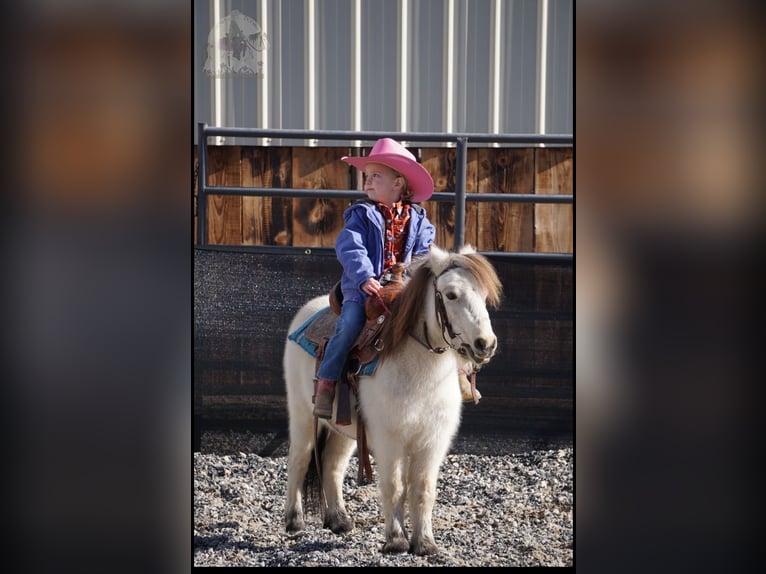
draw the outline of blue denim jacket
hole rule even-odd
[[[337,237],[335,247],[337,257],[343,268],[341,283],[344,301],[352,300],[364,303],[367,296],[361,289],[362,284],[370,277],[380,278],[383,272],[383,258],[385,223],[376,203],[370,200],[360,200],[350,205],[344,212],[345,225]],[[419,205],[412,203],[407,235],[402,262],[409,265],[413,257],[428,253],[429,249],[435,238],[435,228],[428,218],[425,209]]]

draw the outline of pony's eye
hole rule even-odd
[[[458,299],[457,298],[457,294],[453,292],[447,292],[446,295],[447,299],[452,300]]]

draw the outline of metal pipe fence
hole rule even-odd
[[[573,135],[562,134],[487,134],[400,132],[309,130],[282,130],[247,128],[213,127],[198,122],[199,166],[198,170],[197,225],[197,246],[201,248],[212,248],[207,242],[207,204],[209,195],[224,195],[286,197],[358,199],[367,197],[362,191],[354,190],[213,186],[207,184],[208,166],[207,157],[209,136],[224,136],[260,140],[268,145],[268,138],[278,138],[282,140],[334,140],[359,142],[368,141],[373,142],[384,137],[391,137],[409,145],[413,142],[438,142],[450,144],[454,143],[456,147],[456,185],[454,193],[435,192],[430,200],[441,202],[455,202],[454,250],[460,249],[465,243],[466,206],[468,201],[483,202],[573,204],[573,195],[554,195],[482,193],[467,194],[466,189],[467,152],[469,143],[492,143],[516,145],[538,145],[568,147],[573,146]],[[481,252],[500,258],[540,261],[573,262],[573,254],[564,253],[510,252]],[[245,251],[263,251],[266,246],[230,246],[216,245],[215,248],[234,248]],[[292,248],[310,252],[312,248]]]

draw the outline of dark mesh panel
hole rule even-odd
[[[297,309],[312,297],[328,293],[342,272],[334,253],[284,254],[194,249],[194,361],[195,433],[204,428],[247,428],[260,431],[284,431],[288,427],[282,369],[282,356],[288,326]],[[499,344],[498,355],[478,374],[477,385],[484,397],[479,405],[465,406],[461,431],[504,432],[537,435],[571,436],[573,423],[573,278],[572,265],[522,262],[491,258],[504,284],[504,299],[500,308],[491,313]]]

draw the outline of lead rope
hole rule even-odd
[[[469,377],[471,392],[472,399],[475,405],[479,404],[479,401],[476,396],[476,370],[474,370]]]

